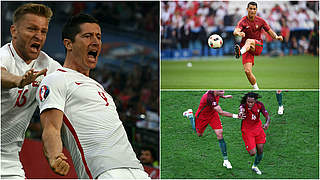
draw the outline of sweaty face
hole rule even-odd
[[[247,9],[249,18],[255,17],[256,16],[257,8],[255,5],[249,5],[249,7]]]
[[[28,61],[36,59],[39,55],[40,51],[43,46],[45,42],[48,29],[48,19],[44,17],[32,14],[25,14],[20,20],[13,25],[11,27],[12,42],[18,54],[23,60]]]
[[[252,97],[248,97],[247,99],[247,103],[249,108],[252,108],[256,102],[257,101],[253,98]]]
[[[98,61],[98,57],[100,53],[101,49],[101,30],[99,25],[95,23],[84,23],[80,25],[80,29],[81,31],[75,36],[75,40],[72,44],[72,52],[74,56],[78,58],[77,61],[77,65],[83,70],[89,70],[95,68]]]

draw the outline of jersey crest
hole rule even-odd
[[[39,98],[42,103],[48,96],[50,92],[49,87],[45,85],[41,86],[41,87],[39,91]]]

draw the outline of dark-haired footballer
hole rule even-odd
[[[256,16],[257,10],[257,2],[249,2],[247,8],[248,15],[244,17],[238,22],[236,27],[233,33],[234,36],[241,36],[242,38],[240,45],[235,44],[235,57],[238,58],[242,55],[242,61],[244,70],[248,80],[254,89],[258,90],[259,88],[255,77],[252,72],[252,68],[254,64],[254,56],[259,56],[263,49],[263,41],[261,37],[263,30],[265,31],[274,39],[282,41],[283,37],[276,34],[270,27],[262,17]]]
[[[253,92],[249,92],[242,97],[241,102],[239,109],[239,117],[243,119],[241,125],[242,138],[245,144],[246,149],[251,156],[256,155],[255,160],[252,166],[252,169],[256,174],[261,175],[262,173],[257,166],[262,159],[263,155],[263,148],[266,141],[266,136],[264,130],[268,129],[270,122],[270,118],[269,114],[265,108],[264,104],[257,99],[262,97],[258,94]],[[262,125],[260,118],[260,114],[261,112],[266,119],[266,123]]]

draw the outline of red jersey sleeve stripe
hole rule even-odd
[[[66,72],[68,72],[62,69],[57,69],[57,71]]]
[[[66,116],[64,114],[63,119],[63,121],[71,132],[77,144],[77,146],[80,152],[83,163],[85,167],[85,169],[90,179],[93,179],[93,177],[89,169],[86,161],[85,158],[84,154],[83,149],[80,142],[75,130],[70,122]]]

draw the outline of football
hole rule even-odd
[[[219,35],[215,34],[211,35],[208,39],[208,44],[210,48],[215,48],[213,49],[221,48],[223,44],[223,40]]]

